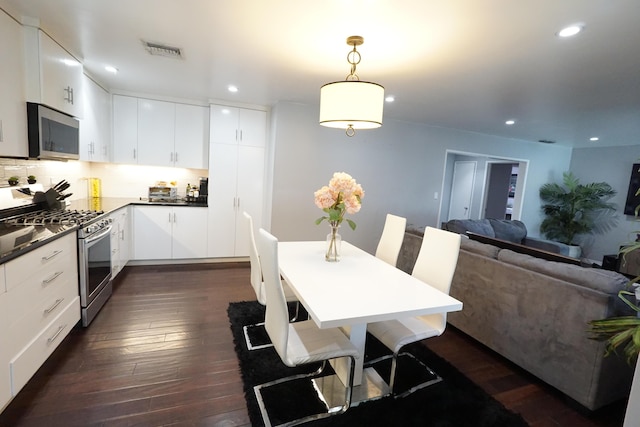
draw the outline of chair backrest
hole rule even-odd
[[[266,301],[265,328],[277,352],[284,363],[287,364],[286,357],[289,328],[289,314],[280,276],[278,260],[278,242],[275,237],[263,229],[259,229],[258,247],[261,255]]]
[[[461,238],[460,234],[455,233],[431,227],[426,227],[423,238],[422,244],[412,272],[413,276],[444,293],[449,294],[452,281],[458,258]],[[442,333],[446,329],[447,312],[424,316],[424,318],[430,318],[431,326],[437,328]]]
[[[412,272],[413,276],[423,281],[429,285],[445,293],[449,294],[451,284],[457,263],[459,252],[461,238],[460,234],[455,233],[431,227],[426,227],[418,256]]]
[[[399,254],[403,241],[406,228],[406,218],[390,214],[387,214],[383,231],[378,244],[375,255],[378,258],[394,266],[396,266]]]
[[[252,218],[247,212],[242,212],[246,220],[246,225],[248,229],[249,243],[250,274],[250,281],[256,295],[258,302],[265,306],[266,303],[266,298],[263,291],[261,262],[260,261],[259,253],[257,248],[256,243]]]

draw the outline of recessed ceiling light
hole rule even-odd
[[[105,70],[109,72],[114,74],[118,73],[118,69],[116,67],[110,66],[105,66]]]
[[[237,87],[233,85],[229,85],[228,87],[228,91],[234,93],[238,92],[238,88]]]
[[[574,24],[561,29],[557,34],[558,36],[563,38],[567,37],[571,37],[576,35],[581,32],[584,28],[584,24]]]
[[[510,120],[505,121],[505,124],[511,126],[509,125],[513,125],[515,124],[515,120],[510,119]]]
[[[395,101],[395,97],[393,96],[387,96],[385,99],[385,101],[390,103]]]
[[[593,141],[594,141],[594,142],[599,140],[599,138],[597,137],[592,137],[588,140]]]

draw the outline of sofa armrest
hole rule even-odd
[[[559,242],[533,237],[528,236],[523,240],[523,244],[530,247],[543,250],[550,252],[556,253],[561,255],[568,256],[569,254],[569,245],[564,244]]]

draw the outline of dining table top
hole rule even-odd
[[[342,242],[340,262],[329,262],[325,261],[326,241],[299,241],[297,242],[279,242],[278,249],[280,272],[309,313],[310,316],[320,328],[341,327],[415,316],[461,310],[463,305],[460,301],[364,251],[345,241]]]

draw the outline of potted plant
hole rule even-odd
[[[543,203],[542,209],[546,217],[541,223],[540,230],[547,238],[563,243],[576,246],[575,258],[580,256],[580,248],[575,241],[576,236],[594,233],[598,224],[598,232],[603,232],[611,227],[603,216],[615,212],[615,205],[606,202],[617,193],[608,183],[602,182],[583,184],[570,172],[564,172],[562,185],[555,183],[544,184],[540,189],[540,197]]]
[[[8,181],[9,185],[14,186],[18,185],[19,181],[19,177],[15,176],[12,176],[8,178]]]
[[[35,184],[36,182],[36,176],[32,175],[29,175],[27,178],[28,185],[29,184]]]

